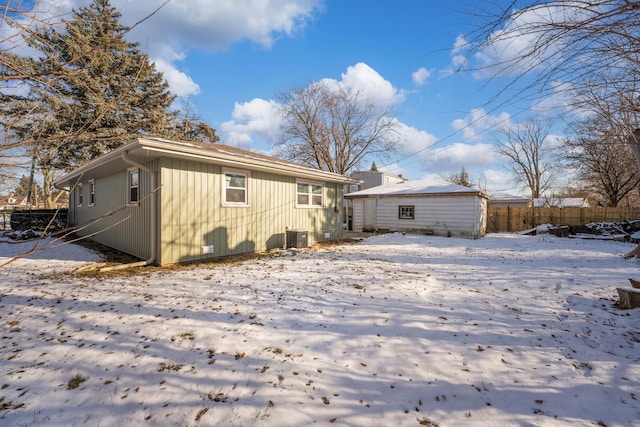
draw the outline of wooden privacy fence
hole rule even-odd
[[[575,226],[598,222],[619,222],[625,220],[631,220],[640,219],[640,207],[629,207],[607,208],[603,207],[583,208],[550,208],[546,207],[532,208],[508,207],[489,207],[488,211],[487,232],[520,231],[530,229],[542,224],[565,225]]]

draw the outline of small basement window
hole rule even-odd
[[[137,204],[139,201],[139,169],[130,169],[128,172],[128,204]]]
[[[399,219],[413,219],[415,218],[414,213],[414,206],[399,206]]]

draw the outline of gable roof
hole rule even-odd
[[[131,166],[123,158],[123,154],[140,164],[163,157],[194,160],[206,163],[213,163],[236,168],[261,171],[302,178],[313,179],[326,182],[347,183],[357,183],[357,180],[338,174],[319,170],[245,150],[221,144],[208,144],[193,142],[184,142],[174,141],[158,138],[138,138],[97,158],[61,177],[53,183],[57,187],[71,186],[79,180],[88,180],[114,173]]]
[[[0,196],[0,206],[4,207],[7,206],[26,206],[26,196],[21,196],[13,195],[14,194],[7,196]]]
[[[356,192],[345,194],[345,198],[373,197],[394,196],[464,196],[474,195],[489,198],[486,194],[477,189],[454,184],[434,184],[428,181],[407,181],[407,182],[388,184],[378,186]]]

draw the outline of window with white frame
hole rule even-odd
[[[129,169],[128,172],[128,201],[127,199],[128,204],[137,204],[139,201],[139,169]]]
[[[224,175],[223,190],[223,202],[225,205],[238,206],[246,206],[248,203],[248,173],[237,171],[226,171]]]
[[[82,183],[77,183],[76,188],[77,202],[77,206],[81,207],[82,205],[83,207],[83,187]]]
[[[399,219],[414,219],[415,217],[414,206],[399,206]]]
[[[88,184],[89,188],[89,206],[94,206],[95,204],[95,184],[94,180],[90,180]]]
[[[297,182],[297,194],[296,205],[299,207],[324,207],[323,192],[323,185],[321,184],[309,182]]]

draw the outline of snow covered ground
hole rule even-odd
[[[98,255],[74,245],[40,251],[0,269],[0,425],[174,426],[249,425],[278,426],[326,425],[369,426],[416,426],[503,425],[536,426],[592,425],[621,426],[640,425],[640,309],[621,311],[614,308],[617,287],[628,286],[627,277],[640,278],[640,263],[621,257],[634,245],[620,242],[495,233],[479,240],[391,234],[371,237],[362,242],[302,251],[288,251],[239,262],[91,279],[60,273],[99,259]],[[27,246],[0,243],[0,263]]]

